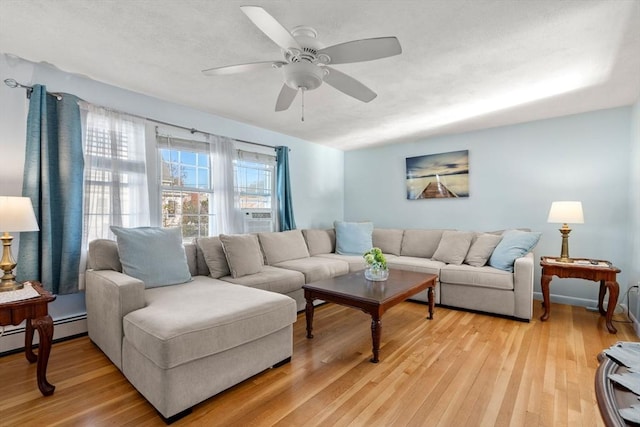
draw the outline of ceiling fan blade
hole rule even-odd
[[[223,75],[227,75],[248,72],[262,69],[271,68],[278,68],[287,63],[280,61],[264,61],[262,62],[258,62],[242,64],[227,66],[219,67],[203,70],[202,73],[207,76]]]
[[[263,32],[278,45],[282,48],[288,51],[292,48],[302,50],[299,44],[287,29],[278,22],[275,18],[262,8],[257,6],[240,6],[241,9],[250,20]]]
[[[290,88],[288,85],[284,84],[281,90],[276,103],[275,111],[277,112],[287,110],[290,106],[295,98],[297,94],[298,90]]]
[[[381,37],[379,38],[374,38],[351,41],[327,47],[319,50],[317,55],[324,54],[330,57],[330,64],[341,64],[368,61],[393,56],[402,53],[402,49],[396,37]]]
[[[324,67],[330,72],[324,77],[324,81],[336,89],[363,102],[369,102],[376,98],[377,94],[357,80],[331,67]]]

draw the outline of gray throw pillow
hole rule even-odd
[[[202,252],[204,260],[209,270],[210,277],[214,278],[218,278],[230,275],[231,274],[222,243],[219,237],[202,237],[197,239],[196,243]]]
[[[310,256],[316,256],[314,255],[334,253],[335,249],[335,229],[306,229],[302,231],[305,238]]]
[[[499,235],[485,233],[477,236],[471,245],[464,261],[466,264],[477,267],[485,266],[496,247],[503,237]]]
[[[180,228],[161,228],[151,227],[127,228],[111,226],[111,230],[117,237],[118,252],[124,273],[144,282],[146,288],[158,287],[183,283],[192,281],[182,240],[182,233]]]
[[[89,242],[89,247],[87,261],[87,268],[95,270],[112,270],[122,272],[122,266],[119,257],[117,244],[115,241],[106,239],[97,239]]]
[[[257,235],[247,234],[229,235],[221,234],[219,237],[222,244],[232,277],[236,278],[258,273],[263,269],[264,262]]]
[[[310,256],[303,234],[300,230],[292,230],[288,231],[263,233],[258,233],[259,242],[264,253],[267,265],[273,265],[285,261],[306,258]]]
[[[450,264],[458,265],[462,264],[469,249],[474,234],[473,232],[451,231],[445,231],[435,252],[432,259]]]

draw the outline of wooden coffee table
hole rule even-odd
[[[303,286],[306,303],[305,313],[306,317],[307,338],[313,338],[312,329],[314,310],[313,301],[317,299],[359,309],[370,315],[372,319],[371,326],[373,349],[373,356],[370,361],[376,364],[379,360],[379,351],[382,328],[381,319],[382,315],[390,308],[423,290],[428,289],[428,301],[429,319],[433,319],[433,312],[434,300],[433,293],[438,275],[391,269],[387,280],[383,282],[373,282],[366,280],[362,271],[308,284]]]

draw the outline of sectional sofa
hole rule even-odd
[[[179,233],[160,229],[116,229],[117,241],[97,240],[90,243],[86,279],[86,299],[89,337],[110,359],[145,398],[167,419],[179,416],[196,404],[264,370],[288,361],[292,354],[292,325],[305,304],[302,286],[308,283],[364,269],[365,264],[361,254],[348,254],[341,250],[341,228],[322,230],[318,229],[198,238],[194,242],[183,244]],[[527,322],[532,316],[533,256],[530,252],[540,235],[518,231],[492,234],[443,230],[372,229],[369,243],[385,252],[389,267],[437,274],[436,304],[510,316]],[[509,242],[508,261],[503,267],[494,255],[509,238],[509,233],[530,238],[524,246],[518,241],[515,253]],[[426,302],[426,293],[415,297]],[[487,266],[488,261],[501,267]]]

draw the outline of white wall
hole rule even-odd
[[[626,289],[632,262],[629,252],[631,237],[629,201],[631,130],[631,108],[619,108],[456,135],[439,136],[418,142],[345,152],[345,220],[372,220],[377,227],[421,228],[451,228],[486,231],[522,227],[544,232],[535,252],[537,258],[542,255],[559,255],[561,242],[558,224],[548,224],[546,220],[551,202],[555,200],[579,200],[583,202],[585,224],[571,225],[570,256],[608,259],[623,270],[619,278],[622,296]],[[470,198],[456,199],[405,200],[405,158],[409,157],[469,149],[470,177]],[[554,279],[551,286],[552,300],[581,305],[590,305],[598,297],[598,286],[581,280]],[[540,292],[539,278],[540,271],[537,267],[535,291]]]
[[[53,67],[0,55],[0,79],[13,78],[23,84],[45,84],[49,92],[64,92],[73,94],[89,102],[125,112],[233,138],[270,145],[287,145],[290,149],[290,171],[295,217],[298,228],[330,226],[334,220],[343,218],[343,152],[299,139],[191,109],[186,107],[111,86],[83,77],[60,71]],[[0,171],[0,195],[20,195],[24,160],[25,126],[28,105],[24,90],[10,88],[0,83],[0,156],[6,165]]]

